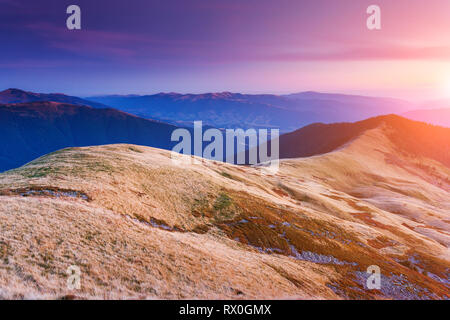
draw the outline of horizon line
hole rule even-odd
[[[64,92],[39,92],[40,90],[23,89],[16,87],[10,87],[0,91],[0,93],[10,90],[16,90],[29,93],[38,94],[50,94],[71,96],[85,99],[95,97],[118,96],[126,97],[129,96],[137,96],[141,97],[145,96],[166,95],[195,95],[197,96],[211,94],[237,94],[254,96],[261,95],[266,95],[284,97],[292,95],[305,94],[339,95],[366,98],[390,99],[395,100],[399,100],[410,103],[419,102],[402,98],[382,95],[360,94],[348,92],[338,91],[307,90],[301,91],[291,91],[284,93],[277,93],[262,91],[253,92],[251,91],[232,91],[228,90],[206,91],[163,91],[131,93],[101,93],[85,95],[87,94],[72,94]],[[445,100],[443,97],[435,99],[438,100]],[[431,100],[421,100],[421,102],[426,102]]]

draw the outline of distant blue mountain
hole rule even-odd
[[[415,108],[411,103],[395,99],[309,92],[287,95],[272,95],[268,94],[256,95],[225,92],[221,93],[193,94],[164,93],[140,96],[139,95],[123,96],[118,95],[87,97],[88,100],[104,104],[142,117],[162,120],[170,123],[187,125],[190,121],[201,120],[212,126],[220,128],[279,128],[281,132],[288,132],[314,122],[330,123],[348,121],[358,121],[371,117],[386,114],[400,114]]]
[[[194,94],[162,93],[151,95],[117,95],[89,97],[85,99],[61,94],[47,94],[28,92],[17,89],[8,89],[0,93],[0,103],[21,103],[43,101],[52,101],[96,108],[105,108],[110,107],[148,119],[156,119],[179,126],[192,126],[193,121],[201,120],[206,125],[219,128],[279,128],[281,132],[289,132],[309,124],[318,122],[327,123],[359,121],[370,117],[387,114],[401,114],[419,108],[411,103],[396,99],[312,92],[305,92],[287,95],[279,95],[263,94],[255,95],[225,92],[219,93]]]
[[[29,92],[18,89],[8,89],[0,92],[0,104],[5,104],[24,103],[44,101],[51,101],[81,106],[90,106],[96,108],[108,108],[104,105],[93,101],[88,101],[84,99],[63,94],[59,93],[54,93],[48,94]]]
[[[316,122],[328,123],[358,120],[385,113],[400,113],[411,108],[410,104],[400,100],[308,92],[284,96],[270,95],[251,95],[231,93],[214,93],[197,95],[172,93],[143,96],[112,96],[83,99],[62,94],[42,94],[13,89],[0,92],[0,172],[17,167],[45,154],[62,148],[119,143],[127,143],[143,145],[166,149],[171,149],[175,144],[170,138],[172,132],[178,127],[187,127],[195,120],[203,120],[205,131],[208,127],[227,128],[279,128],[282,133]],[[287,150],[294,150],[294,155],[301,156],[320,146],[316,139],[320,134],[309,135],[308,141],[295,141],[295,143],[283,143],[289,135],[281,138],[281,150],[284,156],[292,156]],[[162,119],[173,124],[148,119]],[[107,105],[115,107],[121,111],[107,107]],[[306,153],[300,152],[305,147]]]
[[[113,109],[97,109],[85,106],[78,106],[64,103],[52,102],[32,102],[28,103],[0,105],[0,172],[20,166],[34,159],[46,154],[63,148],[120,143],[126,143],[149,146],[165,149],[171,149],[175,143],[170,142],[171,133],[178,127],[156,121],[144,119]]]

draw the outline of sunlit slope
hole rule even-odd
[[[224,170],[232,171],[228,166],[209,163],[187,170],[173,165],[167,152],[156,149],[125,145],[68,149],[42,158],[22,168],[1,175],[1,188],[0,215],[2,255],[0,274],[1,297],[61,297],[71,293],[81,297],[194,298],[337,298],[325,285],[330,276],[339,274],[327,270],[326,266],[296,260],[283,255],[268,255],[229,237],[225,229],[240,218],[242,201],[251,196],[238,194],[235,181],[221,175]],[[83,273],[82,290],[74,293],[66,288],[66,268],[71,265],[79,265]],[[260,189],[255,181],[255,191]]]
[[[258,168],[235,166],[210,161],[188,164],[171,161],[170,152],[141,146],[121,145],[66,149],[43,157],[23,167],[0,175],[0,289],[0,297],[57,297],[69,295],[80,297],[199,298],[365,298],[435,299],[449,297],[450,237],[449,168],[439,162],[400,149],[392,139],[392,128],[383,122],[332,152],[309,158],[283,160],[278,174],[266,175]],[[82,290],[73,292],[66,288],[66,268],[76,264],[82,269]],[[368,290],[365,286],[367,276],[366,270],[369,265],[379,265],[383,276],[381,290]]]

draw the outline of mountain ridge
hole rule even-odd
[[[397,142],[400,149],[405,142],[409,151],[414,150],[415,153],[424,153],[418,145],[422,141],[426,141],[427,155],[436,160],[440,161],[445,165],[450,166],[450,152],[443,150],[441,146],[450,145],[450,128],[442,127],[411,120],[405,118],[397,115],[387,115],[372,118],[353,123],[339,123],[331,124],[315,123],[299,129],[291,133],[285,134],[280,137],[280,158],[288,158],[307,157],[330,152],[340,147],[354,139],[367,130],[373,129],[384,123],[396,130],[396,135],[392,139]]]
[[[117,95],[88,97],[84,99],[60,94],[41,94],[14,89],[8,89],[0,93],[0,103],[20,103],[42,101],[51,101],[90,106],[97,108],[106,108],[110,107],[148,119],[153,119],[178,125],[192,125],[192,121],[203,121],[205,125],[220,128],[279,128],[282,133],[286,133],[315,122],[335,123],[340,122],[353,122],[384,114],[393,113],[399,114],[414,109],[414,105],[406,101],[397,99],[350,95],[321,93],[311,91],[287,95],[259,94],[248,94],[228,92],[222,92],[198,94],[162,93],[147,95]]]
[[[310,92],[301,95],[302,99],[297,95],[248,94],[226,92],[219,93],[191,94],[169,93],[162,93],[150,95],[118,96],[100,96],[88,97],[88,99],[108,105],[144,117],[163,119],[167,121],[197,121],[201,120],[209,125],[221,128],[226,127],[249,129],[247,128],[278,128],[283,132],[292,131],[311,123],[318,122],[332,123],[346,121],[357,121],[379,115],[390,113],[401,113],[413,109],[413,104],[398,99],[380,98]]]
[[[53,93],[47,94],[41,93],[37,93],[14,88],[10,88],[0,92],[0,104],[13,104],[17,103],[40,102],[51,101],[63,103],[67,103],[75,105],[84,106],[89,106],[97,108],[109,108],[108,106],[95,102],[72,96],[70,96],[60,93]]]

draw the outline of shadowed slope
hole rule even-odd
[[[112,109],[96,109],[89,107],[51,102],[34,102],[22,104],[0,105],[0,171],[7,170],[21,165],[47,153],[66,147],[70,147],[107,144],[114,143],[130,143],[167,149],[171,149],[170,135],[176,127],[166,124],[141,118]]]

